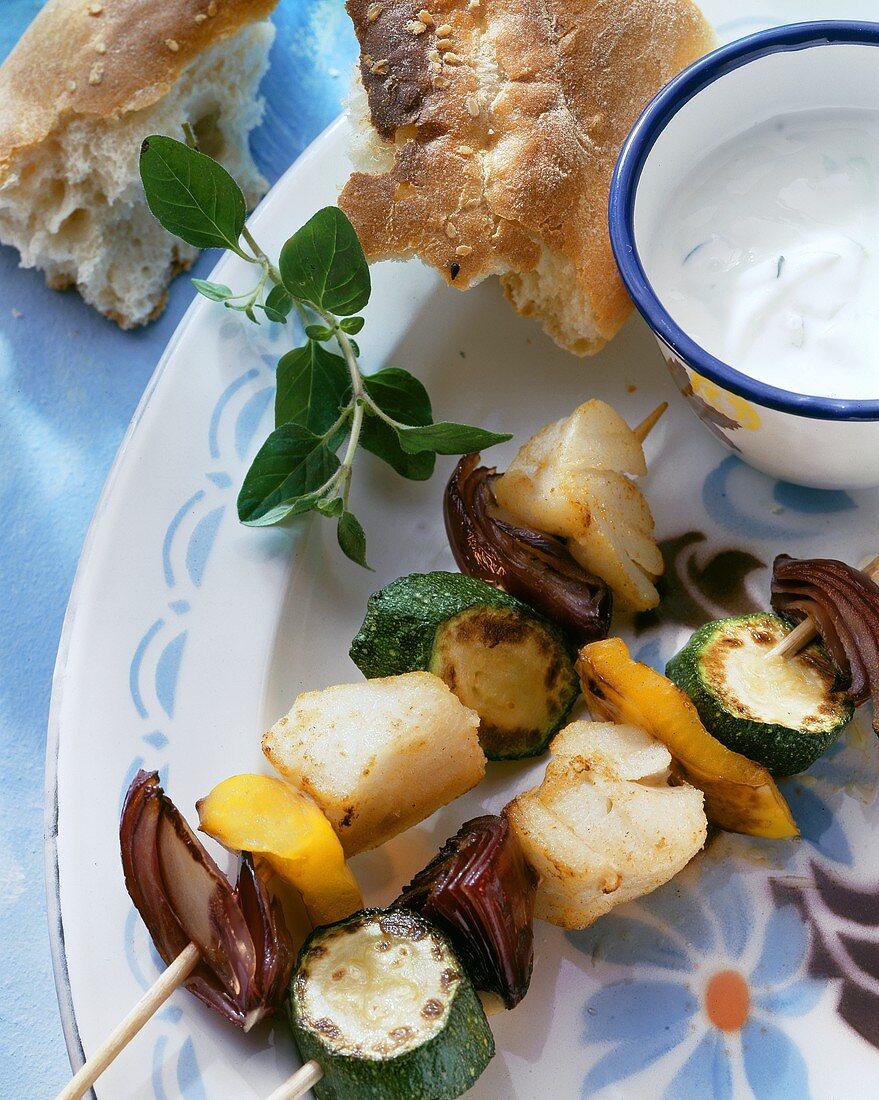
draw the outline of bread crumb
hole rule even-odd
[[[430,27],[434,26],[434,21],[431,15],[426,9],[421,9],[418,13],[417,17],[425,26]]]
[[[407,25],[407,30],[412,34],[417,36],[425,32],[427,28],[425,24],[418,20],[414,20]]]
[[[180,47],[178,42],[174,39],[166,39],[165,42],[166,47],[173,53],[179,52]]]
[[[446,23],[436,28],[436,34],[439,38],[452,36],[453,31],[453,27],[449,24]]]
[[[100,55],[104,55],[107,53],[107,49],[106,45],[103,41],[99,41],[95,46],[95,52]]]
[[[71,93],[76,91],[78,86],[76,80],[70,80],[68,83],[68,89]]]
[[[374,3],[366,9],[366,18],[368,22],[375,22],[383,10],[380,4]]]
[[[480,109],[478,97],[472,93],[466,97],[466,104],[467,110],[471,117],[478,117],[480,113]]]
[[[458,65],[463,63],[464,59],[459,55],[451,51],[445,53],[443,56],[443,63],[450,65]]]
[[[457,153],[462,156],[473,156],[474,151],[471,146],[466,145],[462,145],[456,148]]]
[[[207,15],[211,18],[215,17],[218,12],[218,5],[216,0],[211,0],[207,8]]]
[[[88,9],[88,14],[91,16],[100,16],[103,12],[103,4],[100,2],[92,2]]]
[[[101,62],[96,62],[92,67],[89,76],[89,85],[99,85],[102,81],[104,73],[104,64]]]
[[[196,15],[194,20],[196,24],[200,25],[206,22],[208,17],[205,13],[200,13]]]
[[[389,59],[380,59],[371,66],[370,71],[373,74],[379,76],[387,74],[389,70]]]
[[[451,222],[447,222],[445,226],[445,232],[448,237],[453,239],[458,236],[458,231],[456,226]]]
[[[432,77],[433,86],[439,88],[448,88],[450,84],[450,80],[440,75]]]
[[[439,38],[436,43],[436,49],[442,51],[453,49],[453,43],[450,39],[444,38]]]
[[[468,11],[474,12],[479,10],[481,6],[480,0],[470,0],[468,7]]]
[[[473,251],[472,247],[468,245],[460,245],[456,247],[456,255],[463,257],[469,256]]]

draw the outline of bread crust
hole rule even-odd
[[[104,119],[151,106],[169,91],[188,62],[208,47],[237,33],[243,26],[270,15],[278,0],[48,0],[0,69],[0,184],[12,170],[18,153],[46,140],[66,117],[77,115]]]
[[[361,43],[361,73],[375,127],[384,141],[395,141],[396,162],[388,173],[354,173],[342,192],[339,203],[353,221],[370,259],[420,257],[438,268],[449,283],[464,289],[495,273],[502,276],[508,298],[522,313],[541,313],[521,290],[521,275],[536,270],[545,251],[563,259],[586,317],[576,340],[560,318],[543,315],[552,336],[578,353],[593,352],[616,333],[632,308],[617,271],[607,230],[607,201],[613,168],[623,141],[648,100],[679,71],[716,44],[714,33],[692,0],[438,0],[430,6],[427,29],[418,30],[418,0],[346,0]]]

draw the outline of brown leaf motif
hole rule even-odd
[[[693,530],[659,542],[667,571],[657,584],[661,598],[661,622],[665,625],[671,623],[696,628],[717,617],[744,614],[755,609],[746,587],[749,574],[765,567],[765,563],[746,550],[732,548],[706,554],[707,536],[701,531]],[[637,614],[635,621],[636,632],[640,634],[661,624],[656,610]]]
[[[841,1018],[859,1035],[879,1050],[879,881],[872,889],[849,882],[812,860],[813,889],[798,889],[777,881],[772,885],[777,901],[795,903],[812,929],[812,943],[807,969],[813,977],[839,980],[840,992],[837,1011]]]

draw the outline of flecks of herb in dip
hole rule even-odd
[[[643,258],[647,274],[673,319],[708,352],[753,378],[794,392],[837,398],[879,398],[879,368],[876,364],[879,324],[879,111],[852,109],[809,110],[780,116],[753,128],[722,145],[684,179]]]

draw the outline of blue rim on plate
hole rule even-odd
[[[711,83],[737,69],[772,53],[804,50],[816,46],[847,44],[879,46],[879,23],[856,21],[822,21],[791,24],[753,34],[715,51],[690,66],[659,93],[642,113],[622,148],[613,177],[609,203],[609,224],[612,247],[623,281],[638,310],[656,334],[693,369],[733,393],[771,409],[814,419],[857,421],[879,421],[879,400],[836,399],[795,393],[753,379],[706,352],[669,315],[649,281],[639,257],[634,234],[634,208],[638,185],[645,163],[660,135],[679,110]]]

